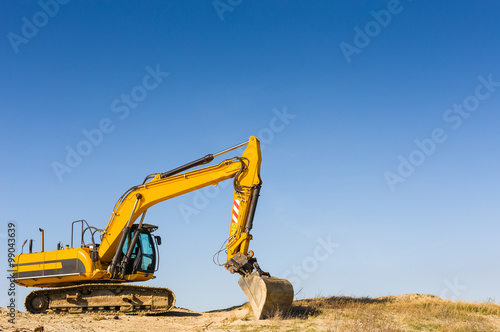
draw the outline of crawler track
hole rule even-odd
[[[61,313],[83,313],[92,312],[108,314],[115,314],[119,313],[126,314],[159,314],[169,311],[175,305],[175,296],[173,292],[167,288],[140,286],[121,284],[107,284],[90,284],[37,290],[29,293],[25,300],[25,307],[28,312],[35,314],[52,312]]]

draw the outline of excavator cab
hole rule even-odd
[[[156,271],[157,261],[157,246],[161,243],[161,239],[158,237],[150,235],[159,227],[147,224],[143,224],[139,229],[135,223],[132,227],[128,237],[126,238],[122,249],[122,253],[124,257],[130,253],[129,259],[127,259],[124,267],[124,271],[123,275],[134,275],[138,272],[149,273],[153,273]]]

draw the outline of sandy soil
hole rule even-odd
[[[253,320],[248,304],[223,310],[199,313],[182,308],[177,308],[161,316],[131,315],[107,315],[94,313],[78,314],[57,314],[35,315],[16,311],[16,324],[10,324],[7,308],[0,308],[0,331],[14,331],[18,332],[33,331],[37,332],[56,331],[148,331],[263,331],[339,331],[346,332],[363,331],[380,332],[395,331],[447,331],[451,332],[476,331],[481,332],[500,331],[500,305],[493,303],[469,303],[444,300],[432,295],[420,294],[407,294],[376,298],[356,298],[340,296],[308,299],[294,301],[294,306],[284,319],[282,313],[270,319],[257,321]]]
[[[182,308],[176,308],[169,312],[160,316],[111,315],[93,314],[77,315],[79,314],[68,314],[64,315],[58,314],[36,315],[16,311],[16,321],[14,325],[8,322],[7,309],[0,307],[0,331],[35,331],[38,327],[38,331],[143,331],[202,331],[230,329],[232,324],[241,325],[243,319],[248,316],[248,309],[240,307],[234,309],[214,312],[198,313]]]

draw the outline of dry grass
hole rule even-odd
[[[412,294],[375,298],[356,298],[344,296],[325,297],[301,300],[295,301],[293,307],[286,312],[278,309],[269,319],[258,325],[242,325],[238,327],[242,330],[263,331],[275,331],[277,326],[284,331],[395,331],[440,331],[444,332],[459,331],[467,332],[472,331],[500,331],[500,305],[493,303],[472,303],[448,301],[432,295]]]
[[[333,324],[333,331],[354,331],[358,330],[371,331],[500,331],[500,305],[492,303],[471,303],[447,301],[431,295],[413,294],[377,298],[357,298],[338,296],[297,301],[297,304],[323,313],[318,318],[327,318],[333,322],[342,322]]]

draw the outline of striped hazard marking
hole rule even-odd
[[[239,212],[240,204],[240,200],[236,200],[238,199],[234,200],[233,208],[232,221],[230,222],[234,223],[237,223],[238,221]]]

